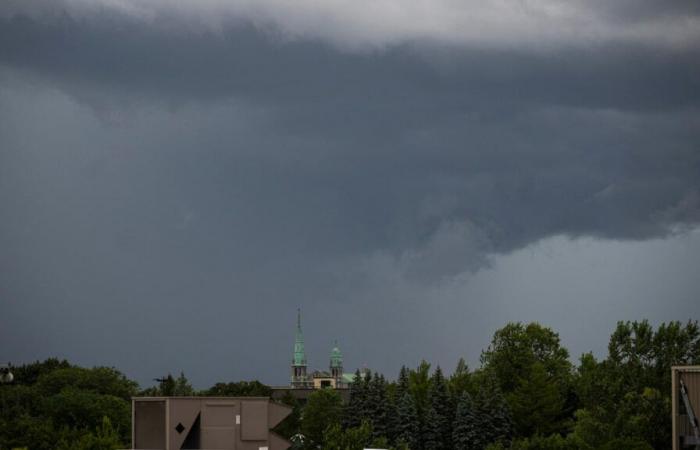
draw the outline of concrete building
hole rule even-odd
[[[273,402],[265,397],[141,397],[132,399],[132,437],[133,449],[140,450],[224,449],[231,450],[285,450],[292,444],[270,430],[291,413],[291,407]]]

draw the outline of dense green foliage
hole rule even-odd
[[[45,361],[13,368],[16,381],[13,385],[0,386],[2,413],[0,417],[0,448],[61,449],[107,450],[122,447],[129,441],[131,413],[130,397],[137,393],[137,385],[115,369],[103,367],[89,369],[72,366],[67,362],[50,359]]]
[[[247,381],[224,383],[217,383],[209,389],[202,392],[201,395],[216,396],[251,396],[268,397],[271,395],[272,391],[270,387],[263,384],[256,380],[252,381]]]
[[[302,412],[301,430],[311,443],[316,444],[323,442],[323,437],[326,430],[331,427],[340,424],[342,412],[342,401],[340,395],[333,390],[325,389],[321,389],[311,394]]]
[[[618,323],[610,338],[607,357],[599,361],[591,354],[582,355],[577,365],[572,364],[555,331],[537,324],[510,323],[496,332],[488,348],[481,354],[481,367],[471,372],[462,359],[449,377],[423,360],[415,369],[402,367],[395,382],[388,382],[382,374],[357,370],[346,405],[335,390],[314,391],[304,406],[288,393],[281,401],[293,407],[293,413],[274,430],[293,441],[295,449],[357,450],[368,446],[393,449],[560,450],[669,449],[671,444],[670,403],[670,366],[700,363],[700,328],[696,322],[662,324],[656,329],[644,321]],[[270,396],[272,389],[256,381],[218,384],[197,393],[183,375],[164,377],[157,386],[139,391],[137,385],[113,368],[98,367],[90,369],[72,366],[68,362],[51,359],[14,368],[15,383],[0,387],[0,448],[107,450],[128,447],[130,427],[130,396],[138,395]]]
[[[195,390],[182,372],[177,378],[169,374],[160,380],[158,385],[139,391],[137,383],[128,379],[116,369],[105,367],[81,368],[53,358],[12,368],[15,381],[9,385],[0,385],[0,449],[13,448],[36,450],[111,450],[130,447],[131,419],[131,397],[136,395],[147,396],[181,396],[204,395],[229,396],[270,396],[271,389],[259,382],[218,383],[209,389],[199,392]]]

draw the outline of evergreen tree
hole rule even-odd
[[[403,397],[403,394],[409,391],[409,371],[406,366],[402,366],[400,370],[399,376],[396,385],[395,397],[397,405],[399,400]]]
[[[417,441],[414,445],[417,448],[421,448],[422,442],[422,437],[426,431],[426,417],[429,406],[430,376],[430,371],[431,365],[423,359],[415,370],[410,370],[408,375],[409,381],[409,390],[413,399],[418,418],[419,433]]]
[[[414,400],[410,393],[405,392],[399,401],[397,411],[398,424],[397,425],[397,443],[404,443],[411,449],[418,449],[420,441],[420,424]]]
[[[431,443],[429,448],[427,440],[425,443],[427,448],[441,450],[450,448],[451,428],[454,413],[445,379],[439,366],[438,366],[430,380],[429,397],[429,404],[425,423],[426,427],[425,432],[426,439],[431,438]]]
[[[488,374],[482,379],[475,399],[473,408],[477,413],[477,421],[481,430],[481,435],[485,443],[501,443],[507,446],[510,442],[514,433],[514,425],[511,416],[509,407],[495,379],[491,375]]]
[[[387,425],[386,436],[391,444],[396,442],[398,424],[397,407],[397,403],[395,399],[395,392],[394,395],[387,395],[387,414],[386,427]]]
[[[491,391],[488,378],[479,388],[473,402],[473,406],[475,413],[475,421],[480,432],[478,439],[478,448],[483,448],[490,443],[495,442],[498,434],[495,414],[492,410],[491,399]]]
[[[376,388],[375,381],[378,377],[377,373],[373,378],[371,372],[367,372],[367,376],[363,381],[365,392],[363,407],[363,415],[362,420],[372,424],[376,411],[378,397],[378,393]]]
[[[372,374],[370,371],[366,371],[362,380],[362,387],[360,393],[360,422],[365,421],[371,422],[375,412],[376,403],[374,398],[375,394],[373,390]]]
[[[383,437],[387,437],[389,428],[388,419],[389,411],[388,407],[387,384],[383,375],[375,374],[374,378],[371,384],[371,401],[374,403],[373,408],[374,409],[372,418],[373,436],[376,439]]]
[[[398,378],[393,387],[394,388],[391,396],[389,399],[389,411],[392,411],[388,418],[389,433],[390,441],[396,443],[399,435],[399,427],[398,408],[400,401],[404,394],[409,392],[409,370],[405,365],[401,367]]]
[[[478,449],[483,446],[481,439],[481,432],[477,418],[475,408],[470,396],[467,392],[463,392],[460,397],[457,406],[455,420],[453,424],[452,445],[455,450],[465,450]]]
[[[492,437],[493,441],[502,443],[505,445],[509,444],[514,434],[514,426],[509,407],[499,387],[493,382],[489,387],[488,397],[489,401],[488,408],[493,421],[493,429],[494,433]]]
[[[424,431],[422,434],[422,442],[424,450],[442,450],[444,446],[444,440],[441,434],[441,419],[434,406],[431,403],[425,416],[425,423]]]
[[[364,395],[365,397],[364,385],[359,368],[355,373],[352,383],[350,385],[350,397],[348,402],[344,409],[344,415],[343,424],[345,428],[355,428],[361,426],[362,416],[362,412],[364,405]]]

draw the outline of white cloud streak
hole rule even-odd
[[[493,48],[525,48],[531,50],[559,49],[563,46],[591,46],[613,43],[630,43],[677,48],[694,47],[700,40],[700,17],[681,11],[675,14],[638,14],[639,9],[649,8],[649,3],[642,0],[628,0],[612,5],[596,1],[572,0],[356,0],[352,2],[336,0],[70,0],[45,3],[12,0],[0,9],[0,16],[21,13],[35,15],[63,13],[82,18],[105,11],[114,11],[156,24],[174,24],[191,29],[218,30],[238,21],[248,21],[275,31],[283,39],[323,39],[345,49],[358,50],[377,49],[412,41],[423,40],[466,46]]]

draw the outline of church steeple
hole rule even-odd
[[[306,366],[306,360],[304,344],[303,334],[301,326],[301,313],[299,308],[298,310],[297,323],[297,327],[295,336],[294,353],[294,365],[300,366],[302,365]]]
[[[293,387],[307,387],[310,383],[310,382],[307,376],[307,365],[305,353],[303,334],[301,326],[301,312],[298,308],[297,323],[295,338],[293,358],[291,366],[291,383]]]

